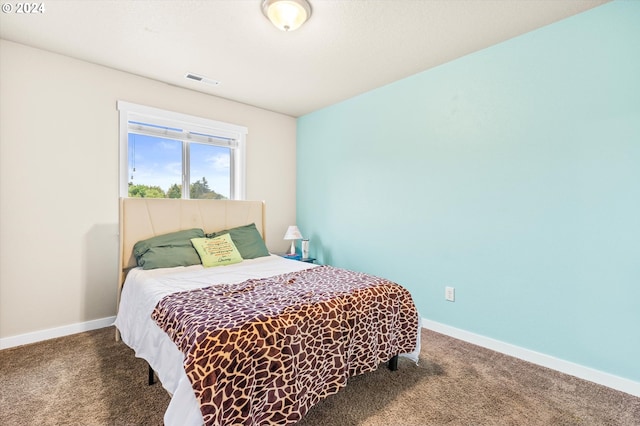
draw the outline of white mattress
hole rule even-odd
[[[164,417],[165,425],[201,425],[203,421],[196,398],[183,367],[183,354],[151,318],[151,313],[159,301],[165,296],[175,292],[205,287],[222,283],[238,283],[249,279],[265,277],[312,268],[318,265],[286,259],[276,255],[247,260],[237,264],[212,268],[205,268],[200,265],[162,269],[146,270],[135,268],[129,272],[123,287],[119,309],[115,324],[121,334],[122,340],[135,351],[136,356],[145,359],[154,370],[163,386],[173,396]],[[418,362],[419,344],[417,350],[407,356]]]

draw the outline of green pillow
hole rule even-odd
[[[204,230],[197,228],[187,230],[179,231],[161,235],[137,242],[134,246],[133,251],[138,266],[140,266],[144,269],[166,268],[180,266],[188,266],[202,263],[191,242],[191,238],[204,237]]]
[[[191,242],[198,253],[204,267],[211,267],[232,264],[242,262],[243,259],[233,242],[229,234],[225,234],[214,238],[192,238]]]
[[[259,232],[256,227],[255,223],[217,232],[205,235],[209,238],[213,238],[222,235],[229,234],[239,252],[243,259],[251,259],[265,256],[269,256],[269,252]]]

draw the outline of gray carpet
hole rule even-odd
[[[503,355],[429,331],[422,332],[422,350],[420,366],[401,359],[399,372],[391,372],[383,367],[372,373],[353,378],[347,387],[314,407],[298,425],[305,426],[460,425],[640,425],[640,399],[620,392]],[[146,363],[134,357],[132,350],[122,343],[115,341],[112,327],[0,351],[0,425],[160,425],[170,398],[159,383],[148,387]]]

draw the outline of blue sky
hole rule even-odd
[[[136,134],[129,134],[128,180],[134,184],[141,184],[153,186],[160,186],[165,192],[174,183],[181,184],[182,156],[182,142],[178,141]],[[190,143],[191,155],[190,168],[191,183],[206,176],[210,189],[229,197],[230,188],[230,149],[211,145]]]

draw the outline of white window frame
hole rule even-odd
[[[182,135],[172,135],[170,139],[203,143],[207,142],[192,140],[189,132],[212,135],[216,136],[223,140],[230,141],[232,169],[230,195],[230,199],[241,200],[245,199],[246,187],[245,177],[246,173],[246,137],[248,129],[242,126],[160,109],[131,103],[123,101],[117,101],[117,108],[119,112],[119,189],[120,197],[128,197],[128,171],[129,163],[128,148],[129,122],[132,121],[183,129],[187,132]],[[183,191],[182,198],[189,198],[189,144],[183,144],[183,150],[186,149],[183,155]]]

